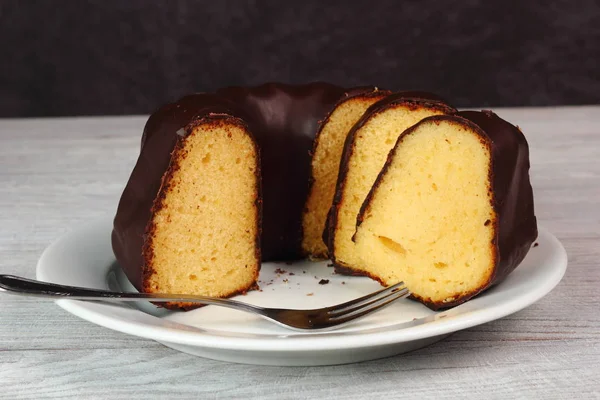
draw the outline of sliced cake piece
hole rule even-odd
[[[386,160],[399,135],[406,129],[429,116],[455,113],[456,110],[439,100],[436,96],[422,93],[398,93],[387,97],[371,106],[353,127],[346,138],[333,202],[330,210],[326,235],[328,243],[329,254],[338,272],[343,272],[360,262],[352,237],[355,232],[357,215],[364,200]]]
[[[361,261],[351,266],[354,273],[370,276],[387,286],[403,280],[414,297],[434,310],[459,305],[507,276],[524,258],[537,235],[536,219],[534,215],[532,190],[528,173],[529,167],[528,148],[523,134],[515,127],[490,112],[463,112],[455,116],[433,116],[425,119],[401,135],[365,201],[358,216],[354,250]]]
[[[316,259],[328,258],[327,245],[323,240],[323,233],[327,217],[333,198],[344,142],[348,133],[352,127],[372,104],[390,94],[387,90],[369,89],[358,89],[347,94],[335,107],[321,125],[314,142],[309,193],[303,215],[303,236],[302,247],[304,252],[310,257]]]
[[[143,250],[143,272],[142,283],[144,292],[181,293],[225,297],[244,292],[255,287],[260,267],[260,185],[259,154],[255,143],[243,122],[230,116],[214,114],[189,124],[175,146],[168,169],[163,176],[160,190],[154,202],[151,219],[146,228],[146,239]],[[166,307],[187,309],[198,305],[182,303],[167,303]]]

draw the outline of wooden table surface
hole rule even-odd
[[[532,306],[511,316],[457,333],[432,346],[397,357],[344,366],[280,368],[232,364],[194,357],[167,348],[157,343],[105,329],[67,313],[53,303],[0,294],[0,399],[36,398],[77,399],[96,398],[128,399],[137,398],[259,398],[263,399],[470,398],[581,399],[600,398],[600,176],[600,106],[552,108],[496,109],[496,113],[523,128],[531,147],[532,175],[538,221],[559,238],[568,251],[569,265],[565,277],[555,290]],[[46,246],[71,228],[113,213],[119,196],[137,156],[140,134],[146,117],[107,117],[51,119],[0,120],[0,272],[35,278],[36,261]]]

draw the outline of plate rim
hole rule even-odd
[[[283,334],[266,337],[242,337],[238,336],[226,337],[212,334],[208,331],[164,319],[139,311],[146,316],[162,321],[162,325],[153,325],[109,315],[89,308],[92,303],[77,300],[61,299],[55,302],[64,310],[84,320],[106,328],[131,335],[162,342],[166,342],[190,346],[227,350],[259,351],[268,352],[284,351],[288,352],[361,349],[410,342],[416,340],[445,335],[502,318],[519,311],[537,302],[555,288],[564,276],[568,263],[568,257],[563,245],[553,234],[538,224],[538,242],[542,236],[553,244],[552,248],[558,258],[550,276],[539,285],[533,293],[529,292],[525,302],[522,298],[515,298],[490,306],[476,309],[471,312],[420,324],[407,323],[407,327],[394,328],[404,323],[383,328],[378,332],[363,332],[359,331],[343,332],[331,331],[316,335],[312,332],[307,334],[290,331],[290,335]],[[107,219],[103,218],[72,229],[62,235],[47,247],[39,258],[36,268],[37,279],[46,280],[45,265],[53,249],[85,229],[100,229],[100,225],[107,225]],[[464,305],[475,303],[478,299],[474,299]]]

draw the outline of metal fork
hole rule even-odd
[[[389,305],[396,300],[411,295],[402,282],[367,295],[347,302],[325,308],[304,310],[296,309],[264,308],[233,300],[194,295],[176,294],[117,292],[62,285],[38,281],[10,275],[0,275],[0,290],[11,294],[38,297],[50,299],[98,300],[113,301],[134,301],[145,300],[155,302],[191,302],[226,307],[257,314],[284,327],[302,330],[321,330],[330,329],[368,315]]]

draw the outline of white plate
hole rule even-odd
[[[556,286],[566,270],[567,260],[566,252],[558,240],[544,229],[540,229],[537,247],[532,248],[525,260],[504,282],[471,301],[447,311],[436,313],[411,300],[400,300],[382,311],[334,331],[314,333],[290,331],[250,314],[228,309],[210,306],[188,312],[172,312],[156,308],[149,303],[121,304],[67,300],[57,300],[58,305],[71,313],[96,324],[125,333],[155,340],[177,350],[204,357],[233,362],[268,365],[333,365],[375,359],[402,353],[428,345],[456,331],[498,319],[527,307],[544,296]],[[337,275],[324,263],[299,262],[292,265],[281,263],[265,263],[260,274],[261,289],[236,298],[256,305],[295,308],[309,308],[326,306],[355,298],[378,289],[379,285],[367,278]],[[37,279],[50,282],[101,289],[134,290],[116,263],[110,246],[111,219],[105,219],[81,227],[63,236],[45,250],[37,265]],[[329,284],[319,284],[320,279],[329,279]]]

